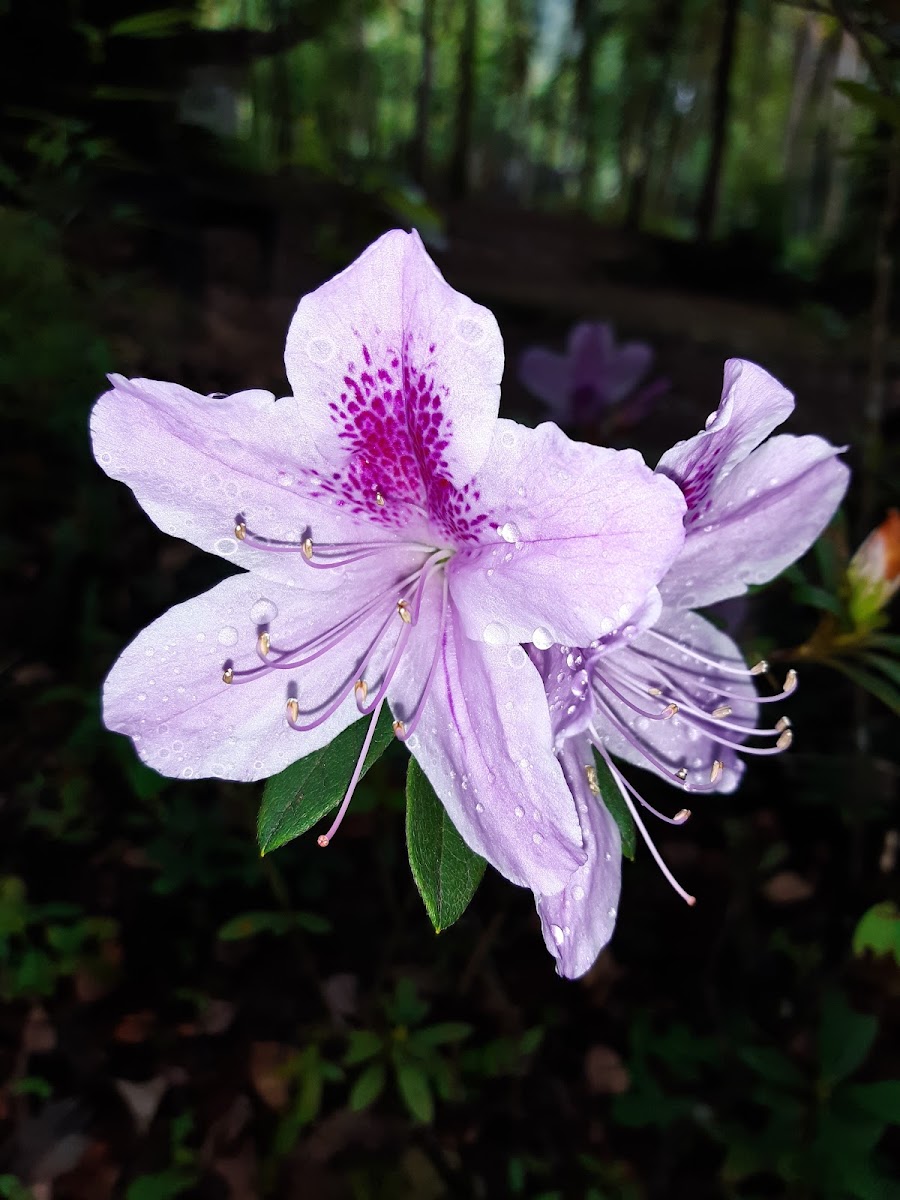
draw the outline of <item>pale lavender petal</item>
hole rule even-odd
[[[310,722],[359,675],[360,659],[384,619],[383,610],[358,623],[351,634],[326,655],[294,670],[262,672],[253,682],[225,684],[222,678],[225,663],[232,663],[235,674],[262,666],[255,647],[260,629],[268,629],[274,647],[293,650],[352,615],[361,605],[352,588],[298,590],[244,572],[228,579],[209,591],[170,610],[138,635],[117,660],[104,685],[103,712],[106,727],[131,737],[141,758],[161,774],[186,777],[216,776],[236,780],[265,778],[327,743],[359,716],[352,694],[316,729],[305,734],[290,729],[285,718],[287,699],[297,697],[301,722]],[[377,677],[402,625],[398,618],[372,661],[372,675]],[[333,572],[315,572],[316,580]]]
[[[448,566],[452,593],[468,636],[494,644],[534,642],[543,649],[554,643],[583,645],[625,623],[672,563],[682,545],[684,504],[680,490],[662,476],[653,474],[635,451],[613,451],[570,441],[555,425],[545,424],[532,431],[500,419],[492,452],[477,480],[481,504],[498,525],[492,541],[481,536],[481,544],[460,550]]]
[[[559,420],[566,422],[570,417],[572,387],[570,363],[567,357],[540,347],[533,347],[522,353],[519,362],[519,378],[523,385],[539,399],[545,402]]]
[[[365,464],[357,463],[352,481],[393,501],[426,499],[440,478],[461,486],[478,470],[488,451],[498,407],[503,361],[502,341],[494,315],[447,285],[415,234],[394,231],[384,235],[343,272],[301,300],[288,332],[285,354],[286,372],[323,458],[338,464],[364,454]]]
[[[817,436],[782,435],[768,440],[715,485],[708,496],[704,520],[691,526],[682,553],[659,588],[668,604],[683,607],[703,606],[744,593],[749,585],[770,581],[805,552],[825,528],[845,494],[849,479],[849,469],[835,456],[841,451]]]
[[[713,765],[717,760],[724,765],[714,784],[716,792],[732,792],[737,786],[744,768],[737,751],[718,740],[716,729],[728,741],[743,742],[747,736],[690,713],[691,708],[710,714],[723,703],[734,711],[723,719],[749,730],[757,726],[758,707],[754,685],[749,673],[743,677],[714,670],[690,654],[689,650],[721,661],[737,672],[747,668],[734,641],[696,613],[664,609],[655,629],[684,648],[676,649],[647,632],[641,634],[628,646],[599,659],[594,675],[600,680],[596,692],[615,720],[605,719],[599,707],[595,727],[609,753],[647,769],[673,783],[671,776],[683,769],[688,772],[688,783],[708,788]],[[659,714],[672,699],[684,709],[664,721],[639,715],[601,683],[605,675],[616,689],[646,712]],[[636,686],[634,692],[623,685],[626,678]],[[651,695],[651,689],[663,692],[661,696]]]
[[[680,485],[688,504],[688,523],[704,523],[710,502],[710,493],[716,481],[749,455],[793,410],[793,395],[762,368],[745,360],[731,359],[725,365],[722,399],[718,408],[709,418],[706,429],[694,437],[679,443],[662,456],[657,469]]]
[[[575,871],[562,891],[552,896],[535,895],[546,947],[557,960],[557,971],[564,977],[574,979],[588,971],[611,938],[615,925],[621,887],[621,845],[619,829],[600,798],[591,793],[585,769],[594,763],[592,747],[586,738],[577,738],[567,742],[560,755],[560,762],[577,804],[587,862]]]
[[[95,457],[107,474],[130,485],[142,507],[161,529],[238,564],[283,581],[303,576],[303,567],[296,556],[262,551],[234,537],[235,518],[240,514],[257,534],[273,540],[300,541],[310,529],[317,541],[357,542],[375,536],[383,540],[401,536],[389,526],[374,533],[365,518],[319,494],[318,474],[327,472],[306,434],[302,412],[292,396],[276,401],[269,393],[257,391],[222,397],[205,397],[173,383],[112,376],[113,389],[99,398],[90,420]]]
[[[408,745],[466,843],[514,883],[550,895],[560,890],[585,858],[575,804],[553,750],[549,716],[541,677],[520,646],[493,647],[471,641],[461,630],[457,613],[451,611],[441,644],[438,669],[422,718]],[[406,721],[418,704],[436,636],[433,605],[416,630],[415,639],[390,688],[389,699],[394,716]]]

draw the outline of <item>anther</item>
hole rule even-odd
[[[724,770],[724,763],[720,760],[715,760],[712,765],[709,778],[711,784],[715,784],[721,776]]]
[[[684,808],[679,810],[672,819],[674,823],[679,824],[679,825],[684,823],[691,817],[691,809]]]
[[[223,671],[222,678],[223,683],[228,684],[232,684],[234,677],[234,673],[233,668],[229,667]]]
[[[368,691],[367,683],[361,679],[356,682],[354,687],[354,691],[356,698],[359,703],[364,703],[367,697]]]
[[[655,687],[650,687],[648,690],[648,694],[655,697],[658,697],[662,695],[662,689]]]
[[[264,658],[269,654],[270,648],[270,634],[266,631],[264,631],[259,634],[257,642],[257,648],[259,655]]]
[[[311,537],[306,537],[302,543],[302,552],[305,558],[309,561],[311,561],[313,557],[313,543]]]
[[[234,534],[237,539],[243,541],[245,538],[247,529],[246,524],[242,521],[238,521],[234,527]]]
[[[320,835],[317,839],[317,843],[320,848],[326,848],[330,843],[330,839],[324,835]]]
[[[395,720],[392,727],[394,733],[399,739],[405,731],[405,727],[403,722],[399,720]]]
[[[796,689],[798,681],[797,672],[792,668],[787,673],[783,687],[784,694],[790,694]]]
[[[769,669],[769,665],[766,660],[762,659],[750,668],[749,673],[752,677],[767,672]]]
[[[397,602],[398,614],[404,623],[409,624],[412,622],[412,615],[408,604],[405,599],[402,599]]]
[[[723,704],[716,707],[711,713],[712,718],[717,719],[726,718],[731,715],[733,711],[732,707],[726,704]]]
[[[296,698],[290,698],[287,702],[286,707],[289,718],[293,723],[297,723],[299,718],[299,704]]]
[[[677,778],[683,782],[687,779],[688,773],[687,768],[681,767],[676,773]]]
[[[775,724],[775,728],[779,733],[791,728],[791,722],[788,716],[781,716]]]
[[[592,765],[585,765],[585,772],[589,789],[594,796],[600,796],[600,789],[596,767]]]
[[[381,492],[376,490],[375,495],[375,501],[378,506],[384,507],[386,502],[385,498]]]
[[[668,719],[677,714],[679,710],[679,706],[673,702],[668,704],[668,705],[661,715],[661,719]]]
[[[781,733],[776,742],[776,746],[778,750],[785,750],[791,746],[793,739],[793,733],[791,728],[787,728]]]

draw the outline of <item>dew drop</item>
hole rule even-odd
[[[524,815],[524,809],[520,806],[516,806],[515,810],[515,816],[520,820]]]
[[[577,900],[583,900],[585,893],[584,888],[580,885],[576,885],[573,889],[573,897]]]
[[[487,644],[496,646],[505,644],[509,639],[509,633],[507,629],[503,624],[496,622],[491,622],[483,630],[483,639]]]
[[[193,777],[194,773],[194,767],[187,766],[182,769],[181,774],[182,778],[189,778]]]
[[[509,543],[514,543],[518,541],[520,537],[520,532],[517,526],[511,522],[507,522],[499,528],[499,533],[502,539]]]
[[[312,339],[307,345],[306,349],[308,357],[314,362],[319,363],[324,363],[329,361],[334,356],[336,348],[334,341],[330,337],[321,336]]]
[[[147,700],[147,694],[144,692],[140,692],[137,697],[138,701],[143,702]]]
[[[278,471],[277,476],[277,483],[281,486],[287,488],[291,487],[294,482],[293,476],[284,471]]]
[[[221,538],[214,543],[213,550],[217,553],[224,556],[231,556],[235,554],[238,548],[238,544],[236,540],[232,538]]]
[[[533,631],[531,640],[538,649],[545,650],[550,648],[554,643],[553,635],[544,627],[538,627]]]
[[[532,840],[534,844],[539,845],[543,844],[543,836],[539,833],[536,832],[532,834]]]
[[[527,652],[519,645],[514,645],[510,647],[507,656],[508,665],[514,669],[522,669],[528,660]]]
[[[609,907],[607,914],[609,918],[615,918],[617,914],[617,909],[614,907]]]
[[[551,925],[551,931],[553,938],[557,945],[562,945],[565,937],[563,929],[556,925]]]
[[[475,806],[475,811],[478,813],[484,813],[484,807],[481,802],[477,802]]]
[[[274,620],[278,613],[278,609],[274,602],[264,597],[258,600],[250,609],[250,617],[252,622],[258,625],[269,624]]]
[[[218,634],[218,642],[223,645],[228,646],[234,645],[238,640],[238,632],[234,627],[226,626],[221,628]]]

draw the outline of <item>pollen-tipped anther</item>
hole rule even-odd
[[[711,784],[715,784],[721,776],[724,770],[724,763],[718,759],[713,762],[710,772],[709,780]]]
[[[313,557],[313,543],[311,537],[306,537],[302,543],[302,552],[305,558],[309,561],[311,561]]]
[[[662,689],[655,687],[650,687],[648,690],[648,694],[655,697],[658,697],[662,695]]]
[[[762,674],[769,670],[769,665],[767,661],[762,659],[751,667],[749,671],[750,675],[754,676]]]
[[[731,715],[733,711],[732,707],[726,704],[723,704],[716,707],[711,714],[712,718],[717,719],[726,718]]]
[[[677,714],[679,710],[679,706],[673,702],[668,704],[661,714],[661,719],[668,719]]]
[[[289,720],[294,723],[298,723],[299,713],[299,702],[294,698],[290,698],[286,704],[287,711]]]
[[[593,765],[585,765],[585,772],[589,789],[594,796],[600,796],[600,790],[597,771]]]
[[[386,502],[385,498],[381,492],[376,490],[375,495],[375,501],[378,506],[384,507]]]
[[[687,768],[682,767],[675,773],[678,779],[683,782],[687,779],[688,773]]]
[[[779,733],[791,728],[791,724],[790,718],[786,716],[782,716],[775,722],[775,728]]]
[[[691,816],[691,809],[684,808],[679,810],[672,819],[673,823],[681,825],[686,822]]]
[[[354,688],[354,692],[358,703],[363,703],[367,700],[368,690],[367,683],[361,679],[356,682]]]
[[[790,694],[796,689],[798,681],[797,673],[792,667],[787,673],[783,687],[783,692],[786,694]]]
[[[398,614],[404,623],[409,624],[412,622],[412,615],[408,603],[405,599],[401,599],[397,603]]]
[[[222,678],[223,683],[228,684],[232,684],[234,677],[234,673],[233,668],[228,667],[223,671]]]
[[[247,529],[245,522],[241,521],[236,521],[234,528],[234,534],[237,539],[241,541],[245,540]]]
[[[395,735],[400,739],[405,731],[405,727],[403,722],[399,720],[395,720],[392,727]]]
[[[778,750],[786,750],[791,746],[793,739],[793,732],[791,728],[786,728],[780,735],[775,743]]]
[[[330,839],[325,835],[320,835],[317,839],[317,843],[320,848],[326,848],[330,843]]]
[[[258,635],[257,644],[257,650],[259,655],[264,658],[268,656],[271,644],[270,635],[267,631],[263,631]]]

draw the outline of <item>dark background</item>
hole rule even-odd
[[[897,780],[898,642],[874,664],[846,622],[845,558],[898,498],[896,441],[900,396],[895,270],[900,184],[900,8],[895,1],[809,4],[762,0],[203,0],[153,8],[144,0],[0,0],[0,390],[4,502],[0,886],[0,1196],[36,1200],[451,1197],[888,1199],[900,1108]],[[408,870],[403,829],[405,751],[395,746],[367,778],[328,854],[309,836],[261,860],[254,839],[259,786],[168,781],[141,767],[129,743],[101,728],[98,687],[118,652],[146,622],[221,578],[226,567],[161,533],[91,461],[86,418],[108,370],[176,380],[205,393],[262,386],[283,392],[282,338],[297,299],[349,262],[374,236],[397,225],[420,229],[450,283],[496,311],[508,350],[503,413],[533,423],[542,411],[516,380],[515,361],[529,343],[561,348],[572,322],[593,317],[652,344],[670,388],[641,426],[574,431],[640,447],[652,463],[673,440],[692,435],[717,403],[726,356],[758,360],[798,394],[793,428],[848,443],[855,479],[844,517],[802,568],[725,614],[748,653],[802,666],[789,755],[752,764],[739,793],[700,802],[687,828],[659,832],[660,849],[699,903],[691,912],[669,890],[644,849],[626,867],[615,940],[582,982],[559,981],[541,941],[531,898],[489,872],[463,920],[435,938]],[[680,798],[642,777],[648,799],[677,807]]]

